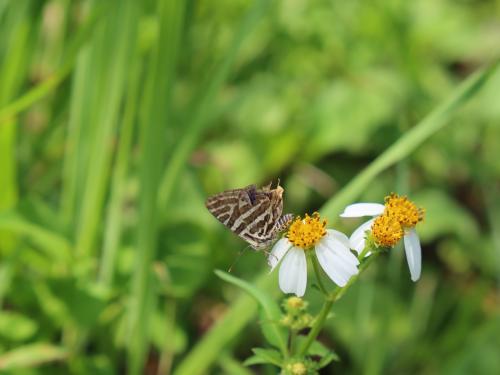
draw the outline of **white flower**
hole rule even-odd
[[[344,233],[331,229],[325,229],[319,218],[319,214],[310,218],[307,214],[305,219],[296,219],[288,231],[288,236],[281,239],[275,244],[268,258],[268,262],[271,267],[271,271],[281,262],[279,273],[279,286],[284,293],[293,293],[299,297],[304,295],[307,283],[307,264],[305,252],[313,249],[321,267],[333,282],[340,286],[345,286],[351,277],[358,273],[358,259],[351,252],[349,248],[349,239]]]
[[[371,230],[376,241],[378,235],[383,231],[382,235],[387,236],[383,239],[399,240],[403,235],[405,252],[412,281],[416,281],[420,278],[421,272],[421,247],[419,238],[415,230],[415,224],[423,219],[423,210],[419,209],[405,197],[400,197],[394,194],[386,198],[386,205],[375,203],[358,203],[347,206],[344,211],[340,216],[346,218],[357,217],[372,216],[373,218],[362,224],[353,232],[349,240],[351,248],[359,254],[365,248],[366,236],[366,232]],[[378,218],[386,220],[380,227],[378,231],[374,230],[374,226]],[[392,220],[392,224],[396,223],[398,228],[393,233],[389,232],[395,228],[386,224],[388,220]],[[392,215],[381,217],[388,209]]]

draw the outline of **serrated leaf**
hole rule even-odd
[[[283,359],[281,355],[277,350],[270,349],[255,348],[251,350],[254,352],[254,356],[251,357],[244,361],[244,366],[248,366],[256,364],[272,364],[281,367],[282,365]]]
[[[340,361],[340,359],[337,354],[333,352],[329,352],[323,357],[321,359],[318,363],[318,369],[320,369],[326,366],[333,361]]]
[[[333,350],[327,347],[320,342],[318,341],[314,341],[311,345],[309,349],[309,354],[312,355],[316,355],[323,356],[332,353],[334,353],[338,360],[339,359],[338,357]]]
[[[313,356],[317,356],[322,357],[318,363],[319,368],[325,367],[327,365],[332,361],[340,361],[340,358],[335,351],[327,347],[318,341],[314,341],[310,346],[307,355]],[[303,336],[296,337],[297,345],[300,347],[307,338]]]
[[[277,303],[266,293],[258,289],[247,282],[219,270],[214,271],[218,277],[234,285],[239,287],[251,295],[259,304],[261,308],[261,320],[260,324],[264,335],[269,343],[279,348],[283,353],[286,352],[286,335],[284,329],[277,325],[281,317],[281,311]]]
[[[269,363],[261,357],[254,355],[245,360],[243,363],[244,366],[250,366],[260,364],[264,364]]]

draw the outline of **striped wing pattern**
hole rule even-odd
[[[283,204],[283,189],[279,184],[274,190],[269,185],[259,189],[252,185],[239,189],[228,190],[210,197],[206,200],[206,207],[216,218],[233,232],[249,243],[254,249],[259,250],[267,247],[271,244],[278,234],[290,221],[292,214],[282,216]]]

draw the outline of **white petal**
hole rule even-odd
[[[287,253],[282,262],[279,271],[279,286],[284,293],[293,293],[300,297],[304,295],[307,282],[307,264],[305,255],[303,250],[295,247],[292,247]]]
[[[384,205],[376,203],[357,203],[347,206],[344,210],[344,212],[339,216],[344,217],[353,217],[374,216],[381,215],[385,209]]]
[[[420,278],[421,272],[421,247],[419,238],[414,228],[411,228],[408,232],[404,237],[405,252],[411,276],[411,280],[415,282]]]
[[[349,279],[352,273],[351,269],[345,267],[345,265],[338,258],[337,256],[326,247],[322,245],[316,247],[316,255],[320,264],[323,269],[327,274],[331,280],[340,286],[345,286]]]
[[[357,257],[351,253],[349,246],[349,242],[343,240],[341,241],[337,238],[333,236],[327,235],[320,242],[320,244],[328,248],[335,253],[337,253],[340,258],[346,262],[355,266],[359,264]]]
[[[332,229],[327,229],[327,236],[334,238],[342,243],[347,247],[349,248],[349,240],[347,236],[343,233],[339,231]]]
[[[283,238],[278,241],[277,241],[268,257],[268,263],[271,268],[272,272],[276,266],[280,261],[288,250],[292,247],[292,245],[287,238]]]
[[[358,270],[356,266],[358,263],[357,258],[350,252],[348,248],[343,246],[340,242],[333,240],[331,241],[322,241],[316,245],[315,250],[318,261],[331,280],[340,286],[345,286],[352,275],[358,274]],[[337,243],[335,247],[329,246],[333,243]]]
[[[370,230],[375,218],[374,218],[362,224],[352,233],[350,239],[349,237],[350,248],[355,250],[359,255],[365,247],[366,231]],[[369,253],[366,254],[369,255]]]

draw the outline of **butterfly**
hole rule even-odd
[[[277,187],[272,189],[270,184],[258,190],[254,184],[243,188],[228,190],[212,196],[208,197],[205,204],[210,213],[233,232],[250,244],[250,246],[256,250],[264,249],[270,246],[281,232],[289,225],[293,218],[292,214],[282,215],[283,205],[283,194],[284,190],[278,183]]]

